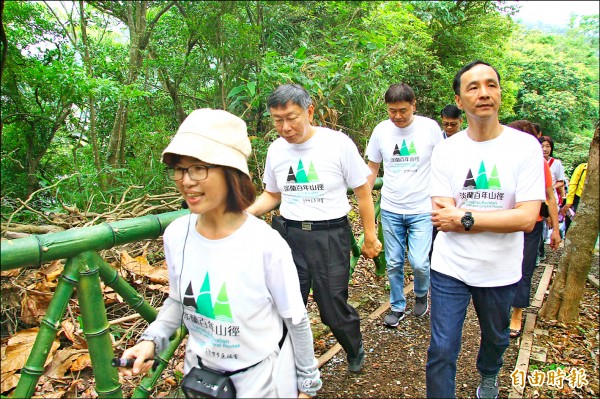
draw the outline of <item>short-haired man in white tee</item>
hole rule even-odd
[[[481,376],[481,382],[476,392],[477,398],[495,398],[498,394],[497,375],[503,363],[502,357],[509,344],[510,309],[517,283],[520,279],[524,240],[523,233],[533,230],[540,208],[541,202],[545,198],[543,164],[540,160],[541,150],[535,138],[500,124],[498,117],[501,100],[500,77],[496,69],[481,61],[474,61],[462,68],[455,76],[453,85],[456,103],[466,114],[468,128],[443,141],[434,149],[431,162],[432,223],[439,231],[435,241],[431,264],[431,336],[426,369],[427,397],[455,397],[456,362],[460,351],[462,331],[468,304],[472,300],[477,314],[481,332],[481,341],[476,366]]]
[[[408,237],[408,259],[414,274],[415,305],[413,313],[417,316],[422,316],[428,311],[428,296],[430,273],[429,253],[432,239],[430,188],[430,160],[432,151],[435,145],[443,140],[442,133],[434,120],[414,114],[416,107],[415,93],[409,85],[402,83],[391,85],[384,95],[389,118],[376,126],[369,141],[366,152],[371,173],[369,183],[373,186],[382,161],[384,172],[383,179],[384,183],[381,192],[381,221],[383,230],[388,279],[390,284],[390,296],[391,310],[383,321],[388,327],[396,327],[405,316],[406,300],[404,293],[404,270],[406,243]]]
[[[358,209],[365,236],[362,252],[365,257],[372,258],[378,255],[382,247],[377,237],[371,187],[366,180],[370,172],[352,140],[345,133],[313,125],[314,106],[308,92],[302,86],[295,84],[285,84],[276,88],[267,98],[267,106],[275,127],[280,137],[269,146],[263,177],[266,189],[247,210],[250,214],[261,215],[280,206],[280,218],[274,218],[272,224],[282,235],[290,247],[299,277],[301,294],[306,305],[311,288],[319,309],[322,322],[327,325],[346,352],[349,371],[360,372],[364,364],[365,355],[360,328],[360,317],[355,308],[348,303],[348,288],[352,231],[347,216],[351,208],[347,195],[347,187],[352,188],[358,203]]]

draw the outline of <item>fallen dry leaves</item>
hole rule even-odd
[[[39,329],[38,327],[20,331],[8,340],[7,346],[2,348],[2,366],[1,379],[2,391],[5,392],[15,387],[20,377],[16,375],[16,372],[24,367],[34,345]],[[56,339],[52,344],[48,358],[45,365],[51,362],[53,356],[60,344]]]
[[[151,282],[165,285],[168,284],[168,272],[165,263],[160,267],[151,266],[145,256],[140,256],[133,258],[125,251],[122,251],[120,259],[121,267],[131,272],[140,276],[147,277]]]
[[[44,364],[45,370],[39,381],[35,394],[48,398],[77,397],[97,397],[94,387],[93,378],[76,378],[80,373],[91,369],[91,362],[86,342],[77,319],[78,308],[71,298],[68,308],[68,313],[60,323],[61,327]],[[11,309],[19,308],[19,321],[26,325],[39,326],[46,313],[64,266],[63,262],[56,260],[36,270],[28,270],[17,269],[2,273],[3,281],[3,314],[10,304]],[[39,327],[34,327],[19,331],[2,342],[2,355],[0,393],[9,394],[16,386],[20,377],[20,371],[25,365],[39,331]],[[168,274],[165,263],[161,261],[158,267],[150,265],[145,255],[133,257],[126,251],[121,251],[119,261],[112,265],[126,278],[130,275],[138,282],[144,282],[149,289],[168,293]],[[111,288],[101,283],[105,305],[120,304],[124,300]],[[10,298],[5,298],[5,294],[10,294]]]

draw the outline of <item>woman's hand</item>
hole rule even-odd
[[[126,350],[121,357],[126,358],[132,358],[136,359],[131,369],[127,368],[119,368],[123,375],[128,376],[132,376],[145,373],[151,368],[153,363],[151,360],[153,360],[155,355],[155,343],[152,341],[142,341],[133,347]]]

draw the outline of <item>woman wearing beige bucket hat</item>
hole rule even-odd
[[[245,121],[223,110],[201,109],[191,112],[161,156],[170,175],[192,213],[173,221],[164,232],[164,250],[169,273],[170,293],[156,319],[142,335],[137,345],[125,351],[123,357],[136,359],[131,369],[122,369],[123,375],[135,375],[148,371],[152,363],[147,361],[165,349],[170,337],[183,322],[189,331],[183,374],[193,373],[201,369],[209,369],[229,376],[238,397],[267,397],[314,396],[321,385],[320,375],[314,354],[312,334],[300,291],[298,278],[289,246],[267,223],[243,211],[255,200],[255,191],[249,175],[247,159],[251,151]],[[288,331],[283,341],[284,323]]]

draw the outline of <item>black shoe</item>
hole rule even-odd
[[[498,396],[499,390],[497,382],[497,375],[487,376],[481,375],[481,382],[477,389],[476,394],[477,399],[496,399]]]
[[[414,314],[416,317],[420,317],[426,314],[429,308],[428,300],[428,296],[426,293],[424,296],[420,297],[416,297],[415,301],[414,310]]]
[[[384,322],[386,326],[390,327],[394,327],[398,326],[399,322],[400,321],[405,317],[405,313],[403,312],[392,311],[384,318]]]
[[[360,346],[358,352],[358,356],[354,358],[349,356],[347,360],[348,360],[348,367],[349,371],[356,373],[358,373],[361,371],[365,361],[365,354],[363,344],[361,340]]]

